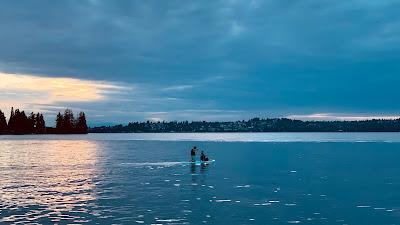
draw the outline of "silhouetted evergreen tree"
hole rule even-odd
[[[9,128],[10,133],[15,134],[28,134],[29,132],[29,121],[24,111],[20,112],[19,109],[16,109],[12,117],[10,117]]]
[[[84,112],[80,112],[77,120],[75,126],[76,133],[83,134],[84,134],[88,133],[88,128],[86,120],[86,117]]]
[[[84,134],[88,133],[88,129],[87,124],[86,117],[84,112],[80,112],[77,119],[75,121],[73,111],[69,109],[65,109],[64,114],[62,114],[59,112],[56,117],[56,132],[62,134]]]
[[[36,117],[36,133],[38,134],[42,134],[46,133],[46,128],[45,121],[43,115],[38,113]]]
[[[15,132],[14,131],[13,128],[14,130],[15,118],[15,114],[13,106],[11,109],[10,116],[7,127],[8,128],[8,132],[11,133]]]
[[[68,109],[66,109],[63,116],[63,126],[62,133],[74,133],[74,122],[75,124],[74,116],[72,110]]]
[[[28,127],[26,128],[29,134],[30,133],[36,133],[36,117],[34,113],[32,111],[28,117]]]
[[[63,117],[60,112],[59,112],[56,117],[56,130],[58,133],[62,133],[62,131],[64,130],[63,123],[64,125],[63,118]]]
[[[0,109],[0,134],[6,134],[7,132],[7,123],[6,118],[3,112]]]
[[[86,117],[84,112],[80,112],[78,117],[75,121],[73,112],[69,109],[65,110],[64,114],[58,113],[56,119],[56,128],[46,128],[46,124],[44,119],[43,114],[37,113],[31,113],[27,116],[24,111],[21,111],[12,107],[8,124],[5,115],[0,109],[0,134],[34,134],[57,133],[73,134],[75,133],[86,134],[88,131]]]

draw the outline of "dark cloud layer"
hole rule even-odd
[[[153,111],[162,119],[179,119],[179,112],[186,117],[210,118],[218,110],[219,119],[224,117],[224,110],[227,119],[248,117],[259,114],[277,116],[318,113],[377,114],[396,114],[400,111],[398,84],[400,80],[400,18],[398,1],[372,1],[352,0],[346,1],[316,0],[291,1],[287,0],[253,1],[236,0],[222,1],[98,1],[73,0],[67,1],[1,1],[0,14],[0,72],[19,73],[50,77],[66,77],[122,83],[126,86],[136,86],[135,92],[113,95],[114,101],[98,102],[79,106],[71,101],[70,105],[90,110],[100,118],[98,122],[112,121],[110,113],[98,111],[111,111],[119,105],[121,113],[134,111],[131,116],[121,116],[120,120],[149,118]],[[119,101],[131,102],[122,107]]]

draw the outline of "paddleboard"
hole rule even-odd
[[[209,164],[215,162],[215,160],[210,160],[206,161],[193,161],[195,162],[191,161],[189,163],[191,164],[200,165],[204,164],[203,165]]]

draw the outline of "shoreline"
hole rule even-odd
[[[225,132],[89,132],[84,134],[80,133],[71,133],[63,134],[57,133],[35,134],[36,133],[28,134],[0,134],[0,138],[2,136],[46,136],[50,135],[63,136],[81,135],[100,134],[281,134],[285,133],[290,134],[327,134],[331,133],[332,134],[338,134],[342,133],[343,134],[366,133],[400,133],[400,131],[276,131],[246,132],[240,131],[236,132],[229,131]]]
[[[386,131],[373,130],[369,131],[225,131],[227,132],[221,131],[214,132],[206,131],[202,131],[196,132],[198,131],[188,132],[99,132],[77,133],[43,133],[17,134],[5,133],[7,134],[0,134],[0,136],[24,136],[29,135],[33,136],[62,135],[77,135],[100,134],[240,134],[238,133],[247,134],[257,134],[266,133],[264,134],[273,133],[289,133],[293,134],[304,133],[341,133],[345,134],[358,133],[400,133],[400,131]]]

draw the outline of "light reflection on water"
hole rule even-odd
[[[76,141],[61,140],[47,142],[35,141],[2,141],[1,146],[0,165],[1,171],[0,188],[0,208],[10,213],[2,215],[1,222],[26,222],[43,219],[50,218],[52,222],[57,222],[62,219],[77,220],[74,222],[83,222],[81,216],[73,216],[74,212],[78,214],[87,212],[88,205],[93,204],[96,197],[95,178],[99,172],[99,167],[94,166],[98,159],[97,155],[98,147],[95,142],[85,141]]]
[[[10,140],[0,139],[0,224],[22,223],[59,224],[168,224],[361,224],[398,224],[400,216],[400,164],[398,163],[400,144],[379,142],[361,143],[352,142],[302,143],[288,142],[280,143],[181,141],[149,141],[127,140],[102,136],[80,136],[73,140],[74,136],[65,135],[56,140],[55,136],[15,136]],[[188,151],[195,144],[217,161],[208,165],[188,164]],[[230,134],[224,140],[235,137]]]

